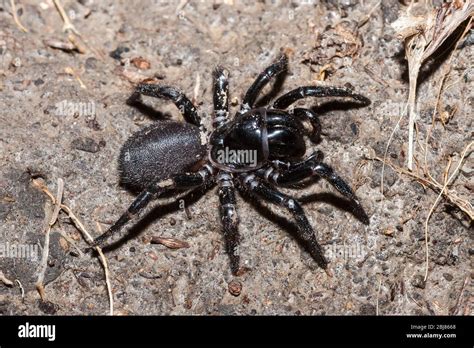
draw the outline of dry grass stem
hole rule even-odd
[[[96,250],[100,256],[101,261],[104,269],[104,273],[107,289],[109,301],[109,313],[110,315],[114,315],[114,303],[113,299],[112,286],[110,280],[110,273],[107,260],[100,247],[95,247]],[[97,228],[100,234],[102,234],[102,230],[99,222],[96,222]]]
[[[88,243],[92,242],[94,238],[91,235],[86,229],[83,224],[72,211],[71,208],[66,205],[61,203],[58,199],[54,197],[46,186],[41,182],[33,178],[33,184],[46,194],[52,201],[56,206],[58,201],[60,205],[60,209],[64,211],[72,221],[76,228],[80,231],[84,238]],[[102,265],[104,269],[106,285],[108,294],[109,304],[109,314],[112,315],[114,314],[114,304],[110,279],[110,273],[108,265],[107,260],[100,247],[95,247]]]
[[[422,65],[464,21],[473,16],[474,12],[474,2],[470,1],[463,1],[459,0],[444,4],[435,11],[428,2],[420,3],[411,3],[406,12],[396,21],[392,25],[399,35],[404,41],[406,58],[408,62],[409,72],[409,87],[408,106],[409,126],[408,153],[407,168],[411,171],[413,170],[414,150],[414,131],[415,121],[417,117],[416,108],[416,97],[417,81],[420,69]]]
[[[472,220],[474,220],[474,210],[472,206],[468,200],[461,198],[453,192],[448,189],[442,190],[444,186],[439,183],[423,177],[417,174],[395,165],[394,164],[379,157],[374,157],[372,158],[366,158],[372,160],[376,160],[389,165],[392,169],[401,174],[411,177],[425,187],[428,187],[432,189],[437,193],[442,192],[442,195],[451,203],[457,207],[462,211]]]
[[[100,60],[104,61],[104,56],[98,51],[88,44],[85,38],[81,34],[75,27],[70,20],[60,0],[53,0],[54,4],[60,15],[64,23],[63,27],[63,31],[68,34],[68,39],[76,48],[79,53],[86,53],[86,47],[96,55]]]
[[[5,285],[9,286],[13,286],[14,283],[5,276],[1,270],[0,271],[0,281],[4,283]]]
[[[474,144],[474,140],[466,146],[456,167],[448,179],[448,174],[452,163],[450,158],[447,166],[444,177],[445,177],[444,184],[439,193],[427,216],[424,224],[425,230],[425,251],[426,263],[424,280],[426,281],[428,276],[429,264],[429,259],[428,236],[428,223],[431,216],[442,197],[445,192],[447,188],[452,182],[455,177],[462,166],[462,164],[470,148]],[[471,208],[471,214],[472,212],[472,206]]]
[[[41,262],[39,267],[39,271],[37,281],[35,285],[37,290],[39,293],[42,300],[45,301],[46,297],[44,286],[44,279],[48,265],[49,250],[50,242],[50,234],[52,226],[56,223],[60,209],[64,188],[64,182],[60,177],[58,180],[58,187],[56,196],[53,203],[54,205],[54,209],[49,220],[48,224],[45,228],[45,237],[42,256]]]
[[[66,67],[64,70],[66,74],[73,76],[79,83],[81,88],[86,89],[87,89],[86,85],[83,82],[76,71],[72,68],[70,67]]]
[[[15,281],[18,285],[20,289],[21,293],[22,300],[24,300],[25,296],[25,291],[23,286],[22,285],[22,284],[19,279],[16,279]]]
[[[63,31],[65,32],[69,32],[70,31],[79,36],[80,36],[80,34],[70,20],[63,7],[60,1],[61,0],[53,0],[53,2],[61,17],[64,23],[63,27]]]
[[[19,21],[18,17],[15,2],[14,0],[10,0],[10,2],[12,13],[13,18],[15,23],[19,28],[22,31],[26,33],[29,31],[22,25],[23,24]]]

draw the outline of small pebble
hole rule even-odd
[[[415,275],[412,280],[411,283],[413,286],[419,288],[424,289],[426,284],[422,275]]]
[[[121,55],[126,52],[128,52],[131,50],[127,47],[122,46],[118,46],[115,50],[109,53],[109,56],[114,59],[116,60],[120,60],[122,59]]]
[[[240,295],[242,289],[242,285],[240,282],[233,280],[228,285],[228,290],[231,295],[236,296],[236,297]]]
[[[132,58],[130,62],[136,67],[141,70],[145,70],[150,69],[150,67],[151,65],[149,61],[144,58],[140,56],[138,57],[136,57]]]
[[[100,146],[96,141],[90,138],[86,137],[84,138],[78,138],[73,140],[71,144],[71,146],[75,149],[86,152],[95,153],[99,151],[101,147]]]
[[[447,273],[443,273],[443,277],[448,281],[452,281],[453,280],[453,276],[451,274]]]
[[[97,59],[93,57],[90,57],[86,59],[85,64],[86,69],[92,70],[96,69],[97,65]]]
[[[11,65],[16,68],[21,67],[22,63],[21,59],[22,58],[16,57],[12,60]]]
[[[351,123],[350,126],[351,130],[354,135],[358,135],[359,131],[358,130],[357,124],[355,123]]]
[[[53,303],[49,301],[44,301],[40,300],[37,302],[39,302],[38,306],[39,308],[43,313],[53,315],[58,311],[59,307],[58,305]]]

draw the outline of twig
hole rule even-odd
[[[11,10],[12,8],[12,14],[14,21],[21,31],[27,33],[28,31],[22,24],[19,20],[17,14],[15,2],[14,0],[10,0]]]
[[[70,20],[63,7],[60,1],[61,0],[53,0],[55,6],[60,14],[62,18],[64,23],[63,27],[63,31],[66,32],[70,31],[79,36],[80,36],[80,34],[74,26]]]
[[[189,0],[180,0],[180,1],[175,11],[176,14],[179,15],[183,8],[188,4]]]
[[[382,163],[381,176],[381,192],[383,196],[384,188],[384,178],[385,164],[388,152],[388,150],[394,135],[396,131],[399,127],[400,123],[403,118],[405,113],[408,106],[407,104],[406,106],[398,120],[390,135],[385,148],[384,155]]]
[[[87,89],[86,85],[83,82],[77,73],[74,69],[70,67],[67,67],[64,69],[65,73],[66,73],[74,77],[79,83],[81,88],[86,89]]]
[[[109,310],[110,315],[114,315],[114,305],[113,298],[111,290],[111,284],[109,278],[109,270],[107,261],[100,247],[95,247],[95,249],[99,255],[102,264],[104,268],[105,277],[108,293],[110,307]],[[93,242],[94,239],[86,229],[79,219],[76,216],[69,207],[63,204],[60,208],[65,211],[68,215],[75,225],[83,235],[85,239],[89,242]]]
[[[418,76],[421,66],[443,43],[455,30],[459,25],[469,18],[471,18],[466,29],[470,26],[474,12],[474,3],[471,1],[454,1],[450,3],[441,5],[436,11],[426,2],[424,16],[411,14],[413,3],[408,7],[407,12],[396,21],[392,25],[399,35],[404,41],[409,70],[409,94],[408,99],[409,107],[408,111],[409,119],[408,159],[407,166],[410,171],[413,171],[414,149],[414,131],[415,121],[417,117],[416,110],[416,92]],[[463,33],[457,40],[456,47],[464,35]]]
[[[457,42],[453,50],[450,54],[449,59],[446,66],[447,66],[446,71],[441,78],[440,83],[438,88],[438,92],[432,115],[432,122],[430,127],[427,132],[425,140],[424,163],[424,170],[427,175],[431,180],[436,181],[431,175],[428,167],[427,160],[428,146],[428,142],[431,136],[432,130],[434,127],[436,116],[437,111],[438,113],[438,107],[446,78],[450,72],[452,67],[451,63],[454,57],[454,54],[458,48],[461,42],[461,40],[467,33],[470,27],[472,21],[472,17],[469,22],[464,31]],[[448,86],[444,89],[446,90],[451,87]]]
[[[436,192],[441,191],[442,187],[439,183],[433,181],[422,177],[414,173],[397,166],[390,162],[386,161],[382,158],[376,156],[371,158],[367,157],[366,159],[379,161],[388,165],[394,170],[400,173],[408,176],[416,180],[424,186],[428,186]],[[443,194],[450,202],[456,206],[461,210],[472,220],[474,220],[474,210],[472,206],[468,201],[461,198],[454,194],[448,190],[444,190]]]
[[[110,280],[110,274],[108,265],[107,260],[100,247],[96,247],[95,249],[96,249],[100,256],[103,265],[105,278],[106,282],[108,295],[109,299],[109,307],[110,305],[109,311],[110,315],[114,315],[114,304],[113,297],[112,288]],[[102,234],[102,229],[99,222],[95,221],[99,232]]]
[[[386,81],[385,82],[381,76],[378,76],[381,74],[377,74],[368,64],[364,66],[364,71],[375,81],[383,86],[387,88],[391,88],[391,87]]]
[[[51,227],[52,226],[48,225],[45,230],[45,235],[43,251],[42,258],[40,265],[40,268],[36,284],[35,285],[38,292],[42,300],[45,301],[46,296],[45,293],[44,286],[43,281],[44,283],[44,278],[47,268],[47,263],[49,254],[49,250],[50,236]]]
[[[58,215],[61,209],[62,195],[63,197],[64,187],[64,182],[62,178],[58,178],[58,187],[55,204],[55,208],[52,215],[51,219],[49,223],[49,226],[53,226],[55,223],[58,217]]]
[[[56,223],[57,219],[60,209],[64,188],[64,182],[60,177],[58,180],[58,188],[54,203],[55,207],[51,216],[47,227],[46,227],[42,258],[40,265],[38,277],[36,284],[35,284],[38,291],[42,300],[45,301],[44,280],[47,268],[47,264],[49,255],[50,235],[51,230],[52,226]]]
[[[79,257],[83,257],[84,255],[84,254],[81,249],[77,246],[74,240],[70,237],[61,229],[59,229],[58,232],[66,241],[74,247],[79,255]]]
[[[382,1],[378,1],[369,11],[367,15],[361,20],[358,23],[358,28],[360,28],[369,20],[372,15],[377,9],[380,6],[381,2]]]
[[[379,281],[377,293],[376,302],[376,316],[380,315],[379,314],[379,299],[381,288],[382,280],[382,276],[380,276]]]
[[[426,281],[428,276],[429,261],[428,234],[428,223],[431,216],[439,202],[444,192],[448,186],[452,181],[457,174],[462,165],[462,163],[469,149],[474,143],[473,141],[467,145],[464,150],[459,161],[457,166],[449,178],[445,182],[441,190],[429,212],[425,221],[425,242],[426,250],[425,254],[426,258],[426,264],[424,281]],[[452,161],[450,161],[447,168],[447,172],[449,172],[449,168]]]
[[[64,23],[63,27],[63,31],[67,33],[71,33],[77,36],[83,42],[85,46],[93,52],[100,60],[104,60],[103,54],[98,51],[88,44],[85,38],[81,34],[75,27],[70,20],[63,7],[60,0],[53,0],[54,4],[60,15]],[[73,35],[68,35],[68,39],[71,43],[75,45],[77,49],[80,53],[85,53],[85,49],[76,39]]]
[[[25,292],[23,287],[19,279],[15,279],[15,281],[18,285],[20,289],[21,293],[22,300],[24,300],[25,296]]]
[[[6,277],[0,269],[0,281],[2,281],[5,285],[10,286],[14,285],[13,284],[13,282]]]
[[[416,93],[418,76],[421,65],[421,58],[423,54],[423,50],[425,43],[424,41],[420,41],[414,40],[418,37],[415,37],[406,44],[407,57],[409,64],[409,85],[408,108],[409,121],[408,158],[407,166],[409,170],[413,170],[414,138],[414,129],[415,121],[417,116],[416,111]]]
[[[110,315],[114,315],[114,305],[112,293],[111,289],[110,274],[107,261],[100,247],[94,247],[100,258],[102,264],[104,268],[110,306],[109,311]],[[81,233],[84,239],[89,242],[92,242],[94,239],[86,229],[82,223],[72,211],[70,207],[64,204],[60,204],[61,210],[67,213],[69,217],[76,227]],[[45,185],[37,180],[33,179],[33,183],[40,189],[56,204],[57,201]]]

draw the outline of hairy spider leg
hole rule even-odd
[[[213,94],[214,114],[213,127],[218,128],[227,122],[229,117],[229,113],[228,108],[229,108],[228,87],[228,71],[221,67],[217,67],[214,71],[213,76]]]
[[[205,165],[202,169],[194,173],[187,173],[175,175],[168,179],[156,182],[148,186],[147,189],[140,193],[127,210],[108,230],[98,237],[91,243],[91,247],[100,246],[114,234],[118,233],[128,222],[136,218],[141,211],[153,200],[158,198],[162,194],[171,190],[182,189],[186,189],[205,185],[212,179],[212,170],[209,166]]]
[[[370,100],[362,95],[353,93],[353,91],[347,88],[343,87],[317,86],[306,86],[302,87],[299,87],[281,96],[273,103],[273,107],[279,109],[285,109],[292,104],[297,101],[304,98],[309,97],[350,97],[359,102],[364,106],[370,105]]]
[[[185,121],[199,127],[202,127],[200,118],[194,105],[182,92],[175,88],[170,86],[164,86],[152,84],[138,84],[134,92],[127,101],[127,103],[131,104],[138,100],[142,95],[170,100],[174,103],[184,117]]]
[[[242,103],[241,112],[245,112],[253,108],[256,100],[258,96],[261,91],[268,83],[272,78],[287,70],[288,60],[287,55],[282,55],[277,61],[265,69],[256,79],[247,91],[243,99]]]
[[[305,179],[316,175],[325,179],[340,193],[345,197],[349,198],[353,204],[354,212],[365,224],[369,224],[369,219],[362,206],[355,194],[348,184],[337,174],[334,171],[331,167],[326,164],[321,162],[318,158],[308,158],[308,159],[288,169],[279,169],[274,173],[267,174],[267,179],[277,185],[285,185],[297,183]]]
[[[239,220],[236,208],[236,204],[235,189],[231,175],[221,170],[217,175],[217,179],[219,187],[220,215],[222,224],[227,254],[229,254],[231,270],[234,275],[237,275],[239,270],[240,256],[238,248],[239,242],[238,224]]]
[[[306,216],[301,206],[297,201],[297,200],[273,188],[253,175],[244,175],[240,177],[243,186],[247,188],[249,192],[271,203],[282,207],[288,210],[293,216],[297,225],[297,237],[302,241],[313,258],[322,269],[326,270],[328,263],[324,255],[324,252],[317,240],[315,233]]]

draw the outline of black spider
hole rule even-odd
[[[269,108],[254,108],[256,100],[263,87],[274,77],[287,70],[287,57],[283,56],[263,71],[247,91],[240,110],[234,118],[230,118],[228,108],[229,103],[227,73],[223,68],[217,68],[214,73],[214,105],[213,132],[207,136],[194,105],[184,94],[172,87],[149,84],[139,84],[128,102],[135,102],[143,95],[171,100],[180,109],[186,123],[171,121],[158,122],[137,132],[128,139],[120,152],[119,165],[122,182],[142,191],[123,215],[104,233],[93,241],[92,246],[102,245],[111,235],[117,232],[153,200],[170,191],[194,188],[216,182],[219,186],[220,212],[227,252],[229,256],[232,273],[237,275],[239,270],[238,235],[238,219],[236,208],[235,187],[252,195],[287,209],[293,215],[297,225],[297,235],[320,267],[326,270],[328,263],[305,214],[297,200],[279,191],[274,187],[291,185],[315,175],[324,178],[343,195],[351,200],[356,214],[367,224],[368,218],[352,190],[328,165],[322,162],[322,154],[319,150],[305,159],[306,148],[304,138],[305,134],[315,141],[320,137],[320,124],[315,113],[308,109],[301,108],[285,111],[291,104],[304,97],[350,97],[364,106],[371,104],[368,99],[346,88],[315,86],[299,87],[281,96]]]

